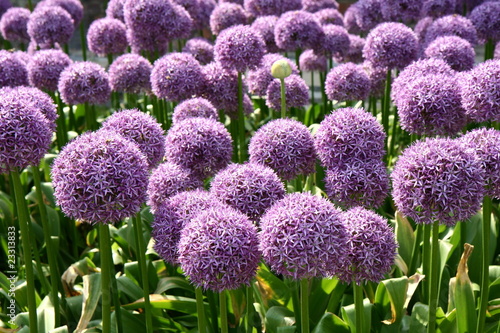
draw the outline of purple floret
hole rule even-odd
[[[375,67],[370,63],[366,61],[361,65],[366,72],[370,80],[370,96],[379,98],[383,96],[385,92],[385,88],[386,84],[388,70],[383,67]]]
[[[286,108],[288,109],[292,107],[303,107],[309,103],[309,88],[304,79],[298,75],[292,74],[284,79],[285,86]],[[266,104],[267,106],[276,110],[281,110],[281,82],[279,79],[275,79],[268,85],[266,96],[267,97]]]
[[[478,40],[477,31],[470,19],[455,14],[442,17],[435,20],[427,29],[425,36],[424,42],[424,46],[428,45],[434,40],[439,37],[444,36],[457,36],[462,38],[468,41],[473,46],[477,44]]]
[[[15,55],[15,54],[4,50],[0,50],[0,87],[12,87],[19,86],[28,85],[28,72],[25,64],[20,61]]]
[[[208,118],[218,120],[219,116],[217,110],[210,101],[204,98],[199,97],[186,100],[179,104],[175,107],[172,116],[172,123],[175,124],[189,118],[198,117]]]
[[[383,15],[380,15],[382,7],[381,4],[383,0],[359,0],[356,4],[354,14],[357,27],[363,32],[367,32],[371,30],[384,21]],[[349,28],[346,24],[346,28],[350,29]],[[351,31],[353,33],[355,32]]]
[[[166,160],[180,165],[191,170],[194,175],[202,179],[215,175],[220,170],[226,167],[231,160],[233,147],[231,136],[223,124],[215,120],[200,117],[187,119],[172,126],[169,131],[166,138]]]
[[[453,14],[455,11],[455,5],[458,0],[425,0],[421,5],[421,15],[427,17],[431,17],[438,18],[444,16]]]
[[[434,21],[434,18],[430,17],[422,17],[417,23],[414,28],[414,31],[416,34],[420,43],[424,43],[425,41],[425,37],[427,33],[428,28],[431,26]]]
[[[298,49],[306,49],[310,48],[314,49],[319,47],[323,39],[323,30],[319,22],[313,14],[302,10],[285,12],[279,19],[275,28],[275,39],[278,47],[286,51],[294,51]]]
[[[306,11],[314,13],[324,9],[335,9],[335,10],[339,8],[339,4],[334,0],[302,0],[302,9]]]
[[[59,50],[41,50],[36,52],[29,61],[27,66],[29,82],[32,85],[42,90],[47,90],[53,92],[57,90],[59,78],[62,71],[72,63],[72,61],[67,54]]]
[[[348,7],[344,14],[344,26],[349,32],[354,34],[358,34],[361,32],[361,28],[358,26],[357,21],[358,10],[359,11],[357,4],[359,4],[356,2]]]
[[[83,16],[83,6],[80,0],[43,0],[37,4],[36,9],[46,7],[55,6],[59,7],[63,9],[70,14],[73,21],[75,27],[78,26]]]
[[[342,26],[329,24],[324,26],[323,27],[324,34],[321,43],[321,45],[315,48],[317,51],[323,53],[328,56],[338,57],[342,57],[348,52],[350,44],[350,40],[349,35],[346,29]]]
[[[349,34],[349,46],[348,51],[340,54],[334,55],[334,60],[339,63],[344,62],[361,63],[364,61],[363,54],[363,50],[365,43],[365,39],[356,35]]]
[[[261,219],[260,245],[264,260],[274,272],[296,280],[307,278],[330,276],[340,271],[346,247],[346,232],[341,219],[341,211],[330,202],[323,198],[306,193],[290,193],[271,207]]]
[[[210,18],[212,11],[216,8],[217,4],[215,0],[198,0],[198,5],[200,6],[200,10],[198,11],[198,15],[197,20],[203,29],[210,29]]]
[[[424,53],[427,58],[437,58],[445,60],[453,70],[460,71],[468,71],[474,66],[475,58],[475,53],[474,49],[468,41],[456,36],[443,36],[439,37],[429,44]]]
[[[280,54],[275,53],[271,53],[263,56],[261,64],[259,67],[253,70],[249,70],[246,76],[246,81],[248,85],[249,93],[260,96],[266,96],[268,87],[270,83],[274,81],[274,78],[271,73],[271,68],[274,62],[281,60],[286,60],[290,66],[292,70],[292,74],[298,74],[298,70],[296,64],[294,62]]]
[[[32,40],[42,49],[52,48],[58,45],[62,45],[68,43],[74,31],[73,20],[68,12],[57,6],[42,6],[42,8],[37,9],[31,14],[27,25],[28,33]]]
[[[150,75],[153,67],[147,59],[139,55],[133,54],[124,54],[115,59],[109,68],[109,78],[111,87],[113,91],[136,94],[142,92],[148,92],[151,90]]]
[[[365,70],[359,65],[351,63],[345,63],[347,64],[342,64],[335,67],[327,74],[325,84],[325,92],[327,95],[329,100],[344,101],[352,101],[363,100],[367,98],[370,92],[370,88],[371,82]]]
[[[489,40],[496,41],[500,40],[500,3],[495,1],[487,1],[473,9],[469,16],[470,20],[476,29],[478,36],[482,41],[483,43]]]
[[[107,17],[117,19],[125,23],[124,12],[124,5],[126,1],[127,0],[109,0],[107,6],[106,11],[106,15]]]
[[[109,18],[101,18],[93,21],[88,30],[87,35],[87,42],[89,50],[100,56],[105,56],[111,54],[119,54],[124,53],[128,45],[126,33],[126,28],[124,23],[117,19]]]
[[[295,178],[299,175],[307,175],[314,172],[316,157],[313,138],[307,127],[303,124],[293,119],[278,119],[269,122],[258,130],[251,139],[248,149],[250,162],[263,164],[273,169],[283,180],[291,180]]]
[[[422,0],[383,0],[380,5],[383,18],[387,21],[392,21],[399,22],[397,21],[409,22],[418,19],[421,15],[422,4]]]
[[[265,43],[267,52],[269,53],[274,52],[280,51],[276,44],[275,39],[274,32],[275,26],[279,18],[278,16],[259,16],[255,20],[251,25],[252,28],[261,35]]]
[[[199,1],[197,0],[173,0],[174,2],[184,8],[185,10],[189,15],[192,20],[193,29],[203,29],[202,23],[199,19],[200,17],[200,13],[199,15],[200,10]]]
[[[323,72],[327,70],[327,64],[328,60],[325,55],[321,55],[316,54],[313,50],[307,50],[302,52],[299,58],[299,64],[301,71],[309,72],[318,71]]]
[[[191,54],[201,65],[205,65],[213,61],[214,57],[214,47],[212,42],[204,38],[200,37],[196,37],[188,40],[182,50],[182,52]]]
[[[289,0],[285,1],[281,0],[245,0],[244,5],[245,9],[252,15],[256,17],[270,15],[274,15],[279,16],[283,13],[294,10],[300,10],[302,7],[301,0]]]
[[[342,217],[347,235],[347,245],[345,261],[343,262],[344,268],[339,274],[339,278],[346,283],[354,282],[360,286],[368,281],[377,283],[384,278],[385,274],[389,272],[396,259],[398,245],[396,241],[394,232],[386,219],[376,213],[361,207],[356,207],[342,213]]]
[[[337,10],[332,8],[327,8],[318,11],[314,14],[316,18],[317,18],[321,25],[327,25],[331,24],[335,25],[344,26],[344,18],[341,13]]]
[[[3,38],[9,41],[23,43],[28,43],[31,37],[28,35],[27,26],[31,12],[27,9],[18,7],[14,7],[9,9],[1,16],[0,23],[0,30]]]
[[[222,3],[215,7],[211,14],[210,19],[210,26],[211,30],[214,35],[218,35],[224,30],[230,27],[238,25],[243,25],[247,24],[248,19],[247,14],[242,6],[234,3],[226,2]]]

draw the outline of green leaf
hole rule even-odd
[[[77,333],[81,332],[86,329],[88,324],[92,318],[100,298],[101,294],[101,273],[93,273],[95,274],[83,275],[83,298],[82,313],[79,320],[78,325],[75,331]]]
[[[428,319],[428,311],[429,313],[428,305],[422,304],[424,303],[417,302],[413,307],[411,316],[409,332],[414,333],[424,333],[427,331]]]
[[[196,299],[178,296],[167,295],[165,296],[161,295],[153,294],[149,296],[152,309],[153,308],[178,311],[184,313],[191,314],[196,313]],[[122,308],[132,310],[144,308],[144,298],[139,299],[139,300],[129,304],[123,305]],[[207,313],[208,311],[208,304],[204,303]]]
[[[279,327],[290,327],[295,324],[295,320],[294,313],[287,308],[282,306],[273,306],[267,311],[265,319],[266,325],[266,330],[269,332],[273,333],[273,332],[277,333]]]
[[[46,296],[37,308],[37,319],[38,329],[39,333],[48,333],[55,328],[55,317],[54,308],[50,300],[50,296]]]
[[[120,291],[130,297],[131,300],[135,301],[139,299],[144,296],[144,294],[142,288],[137,285],[136,283],[126,276],[122,275],[116,279],[118,288]]]
[[[411,225],[407,219],[398,211],[396,213],[396,226],[395,228],[396,238],[399,245],[398,252],[399,254],[406,264],[407,267],[410,266],[415,238],[414,231]],[[403,272],[404,274],[408,274],[408,272]]]
[[[49,332],[51,333],[69,333],[68,326],[64,325],[66,326],[62,326],[54,329]]]
[[[349,333],[350,331],[349,327],[344,321],[334,314],[328,312],[323,315],[319,322],[313,330],[312,333],[328,333],[332,332],[341,333]]]
[[[343,294],[344,289],[342,285],[339,280],[334,278],[330,279],[316,279],[312,280],[311,286],[311,290],[309,300],[311,307],[310,315],[310,319],[312,323],[318,323],[324,314],[328,306],[329,301],[332,293],[336,288],[341,289]]]
[[[194,289],[192,285],[185,279],[180,277],[166,277],[168,278],[163,278],[159,280],[157,287],[157,289],[153,292],[156,294],[161,294],[172,289],[176,289],[176,288],[188,291],[194,293]]]
[[[266,310],[275,305],[287,306],[291,296],[289,289],[284,282],[269,271],[267,267],[263,264],[261,264],[257,272],[256,279],[258,286],[261,291],[263,304]]]
[[[474,295],[471,282],[468,275],[468,270],[467,263],[474,247],[469,244],[465,244],[464,252],[461,259],[457,270],[457,274],[455,282],[455,289],[454,293],[455,299],[455,304],[457,315],[457,324],[458,332],[462,333],[475,331],[477,322],[476,307]]]
[[[355,323],[356,314],[355,313],[355,304],[350,304],[350,305],[342,307],[341,311],[342,313],[342,318],[351,328],[355,328],[356,324]],[[364,319],[365,323],[371,323],[371,315],[373,306],[368,299],[364,299],[363,301]],[[371,325],[365,324],[364,326],[365,332],[355,332],[358,333],[369,333]]]

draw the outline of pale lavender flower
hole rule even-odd
[[[285,1],[279,0],[244,0],[244,6],[246,11],[252,15],[256,17],[262,16],[273,15],[279,16],[283,13],[293,10],[297,10],[301,9],[302,5],[300,0],[289,0]]]
[[[200,7],[200,11],[199,9],[197,20],[203,29],[209,29],[210,27],[210,18],[212,11],[216,8],[217,4],[215,0],[198,0],[198,4]]]
[[[323,26],[323,37],[321,41],[321,45],[314,48],[319,52],[323,53],[328,56],[338,57],[342,57],[348,52],[350,44],[350,40],[349,35],[346,29],[342,26],[330,24]]]
[[[208,118],[218,120],[219,116],[217,110],[210,101],[204,98],[199,97],[186,100],[177,105],[174,109],[172,116],[172,124],[180,123],[179,122],[188,118],[199,117]]]
[[[462,38],[468,41],[472,45],[476,45],[478,41],[477,31],[470,19],[459,15],[454,14],[442,17],[435,20],[427,29],[423,45],[425,46],[429,44],[438,37],[445,36],[457,36]]]
[[[278,47],[286,51],[294,51],[298,49],[318,48],[320,45],[323,38],[323,30],[320,24],[313,14],[302,10],[287,12],[281,15],[275,27],[275,40]]]
[[[105,56],[111,54],[119,54],[124,53],[128,45],[126,33],[126,28],[124,23],[117,19],[109,18],[102,18],[93,21],[89,27],[87,34],[87,43],[89,50],[100,56]]]
[[[58,83],[61,72],[73,62],[68,55],[62,51],[49,49],[50,50],[41,50],[34,53],[27,66],[29,82],[32,85],[40,89],[53,92],[57,90]]]
[[[115,59],[109,67],[108,71],[111,88],[114,91],[136,94],[142,92],[149,92],[151,89],[150,77],[153,66],[151,64],[147,59],[139,55],[133,54],[124,54]]]
[[[408,22],[413,21],[417,19],[421,16],[422,2],[421,0],[382,0],[381,3],[381,11],[382,15],[386,21],[399,21]]]
[[[214,35],[219,35],[223,30],[233,26],[239,25],[243,25],[247,24],[248,18],[244,8],[240,5],[234,3],[226,2],[222,3],[215,7],[211,14],[210,19],[210,26],[211,30]]]
[[[356,18],[358,11],[357,1],[356,3],[354,3],[348,7],[344,14],[344,26],[349,32],[354,34],[358,34],[361,32],[361,28],[358,26]]]
[[[204,38],[196,37],[188,40],[182,50],[182,52],[191,54],[201,65],[205,65],[213,61],[214,57],[214,47],[212,42]]]
[[[302,9],[309,12],[317,12],[324,9],[338,9],[339,5],[336,0],[302,0]]]
[[[260,16],[255,19],[251,25],[252,28],[261,35],[265,43],[267,52],[270,53],[280,51],[276,44],[275,39],[274,32],[275,26],[279,18],[278,16],[273,16]]]
[[[376,97],[378,98],[382,97],[385,93],[385,91],[387,76],[388,71],[387,68],[374,66],[366,61],[361,64],[363,68],[367,74],[370,80],[370,96]]]
[[[299,64],[301,71],[311,72],[315,71],[319,71],[323,72],[327,70],[327,64],[328,60],[325,55],[320,54],[320,55],[316,54],[313,50],[307,50],[302,52],[299,58]]]
[[[455,12],[455,8],[456,0],[425,0],[421,5],[421,15],[425,17],[431,17],[438,18],[444,16],[453,14]]]
[[[341,13],[337,10],[332,8],[327,8],[318,11],[314,13],[315,17],[317,18],[321,25],[327,25],[331,24],[335,25],[344,26],[344,18]]]
[[[350,101],[363,100],[367,98],[370,92],[370,87],[371,83],[369,78],[362,66],[351,63],[345,63],[337,66],[331,69],[331,71],[327,74],[325,84],[325,92],[329,100],[344,101]]]
[[[76,28],[82,19],[83,15],[83,6],[80,0],[43,0],[37,4],[35,10],[39,9],[39,8],[55,6],[59,7],[63,9],[70,14],[70,15]]]
[[[474,65],[476,55],[474,49],[468,41],[456,36],[443,36],[437,38],[432,42],[429,45],[424,52],[425,56],[429,58],[439,58],[444,60],[449,64],[451,68],[457,71],[469,71]]]
[[[365,43],[365,39],[356,35],[349,34],[349,47],[348,51],[340,54],[334,55],[334,60],[339,63],[344,62],[361,63],[364,61],[363,54],[363,50]]]
[[[43,7],[35,10],[30,16],[27,26],[29,36],[40,48],[44,49],[68,43],[74,31],[74,22],[70,15],[67,11],[57,6],[43,6]]]
[[[0,22],[0,30],[3,38],[9,41],[23,43],[28,43],[31,37],[28,35],[27,26],[31,12],[27,9],[18,7],[12,7],[7,10],[1,17]]]
[[[124,12],[124,5],[126,1],[127,0],[109,0],[107,6],[106,11],[106,15],[107,17],[117,19],[125,23]]]
[[[384,21],[383,15],[380,15],[382,8],[382,0],[359,0],[356,4],[354,14],[356,22],[357,27],[363,32],[367,32],[371,30]],[[345,28],[348,28],[347,24]]]
[[[192,19],[193,29],[203,29],[203,25],[201,21],[199,20],[200,16],[199,12],[200,12],[201,8],[199,5],[199,1],[197,0],[173,0],[174,2],[184,8],[191,18]]]
[[[414,28],[414,31],[417,36],[420,43],[424,43],[425,41],[425,37],[428,29],[434,21],[434,18],[430,17],[422,17],[417,23]]]
[[[496,41],[500,40],[500,3],[495,1],[487,1],[473,9],[469,16],[470,20],[476,29],[479,37],[483,43],[489,40]]]
[[[285,86],[286,108],[288,109],[292,107],[303,107],[309,103],[309,88],[304,80],[299,75],[293,74],[284,79]],[[276,110],[281,110],[281,82],[279,79],[275,79],[268,85],[266,96],[267,97],[266,104],[267,106]]]
[[[28,73],[25,64],[20,61],[13,53],[4,50],[0,50],[0,87],[13,87],[17,86],[28,85]]]

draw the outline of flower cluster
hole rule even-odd
[[[153,68],[150,62],[142,56],[134,54],[124,54],[115,59],[108,69],[111,89],[114,91],[136,94],[142,91],[149,92],[151,89],[150,77]]]
[[[474,65],[476,55],[474,49],[468,41],[457,36],[443,36],[437,38],[427,46],[424,52],[425,56],[429,58],[437,58],[445,60],[453,70],[460,71],[469,71]]]
[[[0,73],[3,73],[0,77],[0,87],[12,87],[19,86],[28,85],[28,73],[25,65],[22,61],[17,58],[15,54],[4,50],[0,50]]]
[[[306,82],[299,75],[293,74],[284,79],[285,87],[285,96],[287,109],[293,107],[302,107],[308,104],[309,100],[309,89]],[[267,106],[276,110],[280,110],[281,106],[281,82],[279,79],[275,79],[268,85],[266,96],[267,97],[266,104]]]
[[[343,101],[352,101],[363,100],[367,98],[370,92],[371,81],[362,66],[351,63],[346,63],[332,68],[326,77],[325,88],[325,92],[330,100]]]
[[[52,48],[57,45],[62,45],[67,43],[73,34],[74,30],[74,21],[68,12],[60,7],[56,6],[44,6],[38,8],[31,14],[27,25],[28,33],[32,41],[36,43],[40,48],[45,49]]]
[[[125,51],[128,45],[126,34],[126,28],[124,23],[117,19],[109,18],[104,18],[93,21],[89,28],[87,34],[87,42],[89,50],[101,56],[105,56],[111,54],[120,54]]]
[[[67,67],[72,64],[72,61],[68,55],[61,51],[52,49],[48,50],[41,50],[36,52],[29,61],[27,65],[29,83],[37,88],[54,92],[57,90],[60,76],[63,70]]]
[[[208,118],[218,120],[219,117],[217,111],[213,105],[210,101],[204,98],[198,97],[200,98],[195,98],[186,100],[179,104],[175,107],[172,116],[172,123],[176,124],[183,120],[188,118],[199,117]]]
[[[30,39],[27,30],[27,25],[31,13],[28,9],[15,7],[9,9],[1,16],[0,23],[0,31],[4,39],[11,41],[23,43],[28,43]]]

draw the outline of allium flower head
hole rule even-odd
[[[460,138],[461,141],[465,146],[466,151],[475,155],[479,160],[485,170],[486,190],[485,194],[493,198],[500,199],[500,131],[492,128],[479,128],[468,132]]]
[[[275,80],[271,73],[271,68],[274,63],[279,60],[283,60],[287,61],[290,66],[292,70],[292,74],[298,74],[298,70],[296,64],[292,61],[285,57],[280,54],[271,53],[263,56],[262,61],[260,66],[253,70],[249,70],[246,76],[246,81],[248,85],[249,93],[260,96],[264,96],[266,95],[269,84]]]
[[[473,68],[475,60],[475,53],[474,49],[468,41],[456,36],[444,36],[436,38],[433,42],[431,42],[424,52],[425,56],[429,58],[439,58],[444,60],[449,64],[451,68],[457,71],[466,71]]]
[[[324,34],[320,46],[315,48],[319,52],[321,52],[328,56],[340,57],[347,53],[349,49],[350,41],[349,35],[346,29],[342,26],[329,24],[324,26],[323,27]]]
[[[284,13],[277,22],[275,28],[275,39],[278,47],[286,51],[294,51],[297,49],[306,49],[310,48],[314,49],[321,45],[324,33],[319,22],[313,14],[302,10],[297,10]]]
[[[315,136],[315,148],[322,165],[327,168],[344,164],[357,160],[379,160],[385,155],[384,146],[385,134],[382,127],[374,117],[363,109],[353,108],[342,108],[334,111],[323,120]]]
[[[342,15],[338,10],[331,8],[327,8],[318,11],[314,14],[317,19],[320,23],[322,25],[327,25],[331,24],[335,25],[344,26],[344,19]]]
[[[370,80],[367,74],[362,67],[362,66],[351,63],[345,63],[337,66],[331,69],[331,71],[327,74],[325,84],[325,92],[330,100],[343,101],[350,101],[363,100],[368,97],[370,90]]]
[[[128,45],[126,33],[126,28],[124,23],[117,19],[109,18],[102,18],[93,21],[89,27],[87,34],[87,42],[89,50],[101,56],[105,56],[109,54],[119,54],[124,53]]]
[[[215,60],[220,63],[223,68],[243,72],[248,69],[253,69],[259,65],[265,52],[265,45],[264,41],[259,33],[249,26],[237,25],[224,30],[216,39],[214,50],[215,54]]]
[[[57,6],[42,6],[41,8],[37,9],[31,14],[27,25],[28,33],[31,39],[42,49],[53,48],[57,44],[62,45],[67,43],[73,34],[74,30],[74,22],[70,15],[67,11]]]
[[[260,245],[264,260],[274,272],[297,280],[305,278],[322,277],[337,273],[341,267],[346,245],[346,233],[341,218],[341,211],[330,202],[323,198],[306,193],[290,193],[272,206],[261,219]]]
[[[109,0],[107,5],[106,12],[106,17],[117,19],[125,23],[124,12],[124,5],[126,1],[127,0]]]
[[[210,26],[211,30],[214,35],[219,35],[223,30],[236,25],[243,25],[247,24],[248,19],[247,14],[242,6],[234,3],[227,2],[221,3],[215,7],[211,14],[210,19]]]
[[[387,21],[399,21],[408,22],[413,21],[419,18],[421,14],[422,2],[421,0],[384,0],[380,2],[381,11],[383,18]]]
[[[198,0],[198,5],[200,8],[197,19],[198,23],[202,28],[203,29],[209,29],[210,27],[210,18],[212,11],[216,8],[217,4],[215,0]]]
[[[199,94],[203,86],[203,78],[202,69],[199,63],[191,54],[175,52],[170,53],[155,61],[151,74],[151,83],[153,93],[159,98],[174,101],[181,101],[192,97]]]
[[[154,213],[159,211],[161,206],[171,197],[181,192],[197,189],[203,187],[203,181],[193,176],[191,171],[174,163],[164,162],[157,167],[152,173],[149,179],[147,190],[147,194],[148,198],[147,203],[150,207],[152,212]]]
[[[342,213],[342,217],[345,227],[347,235],[347,253],[344,262],[345,266],[338,277],[346,283],[355,281],[359,286],[367,281],[378,282],[383,279],[385,274],[389,272],[395,261],[398,246],[396,242],[394,232],[389,225],[387,220],[374,212],[361,207],[356,207]]]
[[[413,61],[417,59],[419,49],[418,38],[412,30],[401,23],[391,22],[387,22],[379,25],[368,33],[363,51],[364,58],[375,66],[381,67],[385,67],[390,69],[395,68],[401,69],[405,67]]]
[[[28,85],[28,73],[25,64],[20,61],[13,53],[4,50],[0,50],[0,87],[13,87],[17,86]]]
[[[280,51],[276,44],[274,33],[275,26],[279,18],[280,17],[270,15],[268,16],[260,16],[255,19],[251,25],[252,28],[261,35],[265,43],[266,49],[268,53],[276,52]]]
[[[93,223],[113,223],[137,213],[145,200],[148,175],[147,161],[135,143],[114,132],[100,131],[98,132],[88,132],[78,137],[65,146],[54,162],[52,169],[52,177],[56,202],[61,208],[64,214],[71,218]]]
[[[40,8],[54,6],[60,7],[70,14],[73,21],[75,27],[78,26],[83,16],[83,6],[80,0],[43,0],[36,5],[36,10]]]
[[[416,24],[414,28],[414,31],[417,36],[420,43],[424,43],[425,42],[425,38],[427,31],[430,26],[434,21],[434,18],[430,17],[422,17]]]
[[[306,11],[314,13],[324,9],[338,9],[339,5],[336,0],[302,0],[302,9]]]
[[[199,5],[199,1],[197,0],[173,0],[174,2],[184,8],[191,18],[192,19],[193,29],[203,29],[202,23],[200,22],[199,17],[200,17],[199,12],[201,8]]]
[[[274,15],[279,16],[283,13],[288,11],[301,9],[302,5],[300,0],[290,0],[286,1],[280,0],[244,0],[244,6],[246,10],[252,15],[256,17],[270,15]]]
[[[102,124],[101,129],[107,131],[114,131],[137,144],[142,153],[144,154],[147,160],[149,169],[153,168],[159,164],[165,153],[165,143],[164,132],[160,124],[151,116],[143,112],[135,109],[116,112],[107,118]]]
[[[380,97],[384,96],[388,70],[383,67],[377,67],[366,61],[361,65],[366,72],[370,80],[370,96],[376,97]]]
[[[0,173],[3,174],[15,170],[20,171],[30,165],[38,165],[50,146],[54,126],[51,126],[49,121],[42,113],[37,103],[32,100],[26,100],[26,96],[18,92],[18,88],[10,89],[3,88],[0,94]]]
[[[213,61],[214,55],[214,48],[213,43],[206,39],[199,37],[188,40],[182,50],[182,52],[191,54],[201,65],[205,65]]]
[[[360,27],[358,26],[356,17],[358,14],[358,2],[354,3],[348,7],[344,14],[344,26],[350,33],[357,34],[361,32],[362,31]]]
[[[346,53],[345,51],[339,54],[334,55],[334,60],[339,63],[344,62],[361,63],[364,61],[363,54],[363,50],[365,43],[365,39],[356,35],[350,34],[348,36],[350,41],[349,48]]]
[[[493,59],[479,64],[465,75],[461,79],[460,90],[461,88],[462,103],[468,117],[475,122],[494,121],[500,121],[500,59]]]
[[[421,14],[422,16],[438,18],[444,16],[453,14],[455,11],[455,5],[458,0],[425,0],[421,6]]]
[[[256,163],[248,163],[246,164],[231,164],[226,168],[218,172],[212,180],[210,191],[216,198],[248,216],[253,221],[257,222],[266,210],[277,201],[283,198],[286,192],[284,185],[274,171],[270,168],[264,165]]]
[[[172,116],[172,123],[175,124],[189,118],[198,117],[208,118],[218,120],[219,116],[217,111],[213,105],[210,101],[204,98],[199,97],[186,100],[179,104],[175,107]]]
[[[73,105],[86,103],[93,104],[103,104],[109,100],[111,92],[108,75],[102,66],[92,62],[84,61],[86,62],[75,62],[67,67],[61,72],[58,84],[58,89],[64,102],[67,104],[73,104]]]
[[[215,120],[197,117],[184,120],[171,127],[166,138],[166,160],[180,165],[191,170],[196,176],[202,179],[214,175],[220,170],[226,167],[231,159],[233,149],[231,136],[223,124]]]
[[[293,107],[303,107],[309,103],[309,88],[304,80],[299,75],[293,74],[284,79],[285,89],[286,105],[287,109]],[[275,79],[268,85],[266,96],[267,97],[266,104],[267,106],[276,110],[280,110],[281,106],[281,82],[279,79]]]
[[[476,29],[479,37],[484,43],[488,40],[496,41],[500,40],[500,3],[493,1],[486,1],[473,9],[469,16],[470,20]]]
[[[147,59],[139,55],[133,54],[123,54],[114,60],[108,69],[111,88],[114,91],[135,94],[142,92],[149,92],[151,89],[150,77],[153,66],[151,64]]]
[[[302,71],[311,72],[316,71],[320,71],[322,72],[327,70],[327,63],[328,59],[324,55],[320,54],[316,54],[313,50],[307,50],[302,52],[299,58],[299,66]]]
[[[63,70],[72,63],[72,61],[67,54],[60,50],[48,49],[50,50],[42,50],[35,52],[27,65],[29,83],[34,86],[42,90],[47,90],[53,92],[57,90],[60,75]]]
[[[457,36],[462,38],[468,41],[472,45],[476,45],[478,41],[477,38],[477,33],[476,29],[473,24],[469,19],[459,15],[455,14],[442,17],[437,19],[429,26],[425,35],[424,45],[428,45],[430,43],[438,37],[445,36]]]
[[[31,12],[27,9],[19,7],[14,7],[9,9],[1,16],[0,23],[0,29],[2,36],[5,40],[16,42],[24,43],[28,43],[30,39],[27,30],[27,25]]]
[[[459,221],[464,221],[470,218],[479,210],[484,194],[485,175],[480,163],[473,154],[467,153],[461,143],[457,140],[441,138],[429,138],[424,141],[418,141],[404,150],[395,165],[391,175],[393,187],[393,198],[397,208],[402,214],[413,219],[417,223],[431,224],[436,221],[450,226]]]
[[[382,0],[359,0],[356,4],[354,13],[356,25],[361,31],[366,32],[370,31],[379,24],[383,22],[384,20],[382,15],[380,15],[381,11],[381,6]],[[348,28],[347,24],[345,28]],[[355,31],[350,31],[353,33]]]

